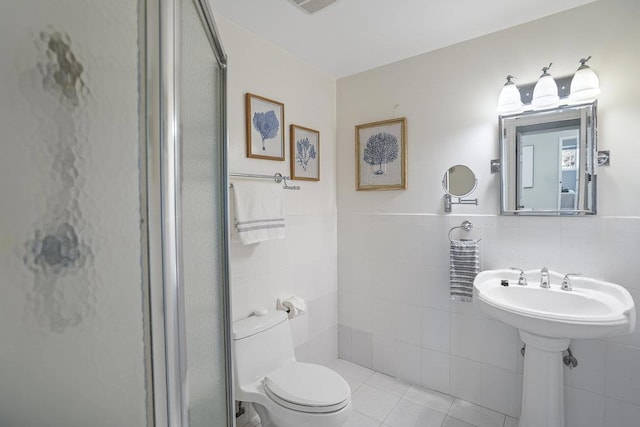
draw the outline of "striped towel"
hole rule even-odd
[[[285,238],[285,219],[283,193],[281,186],[270,182],[246,182],[234,181],[232,185],[234,192],[235,220],[235,230],[242,243],[247,245],[267,240]]]
[[[474,240],[452,240],[450,246],[450,285],[451,299],[470,302],[473,295],[473,282],[476,276],[479,272],[479,248],[478,241]]]

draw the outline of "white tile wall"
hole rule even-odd
[[[479,316],[455,313],[450,313],[450,340],[451,354],[473,360],[477,361],[481,360],[482,342],[482,318]]]
[[[518,387],[518,375],[516,372],[495,367],[484,363],[481,367],[481,394],[478,402],[483,406],[493,409],[514,417],[519,417],[521,401],[520,395],[521,393]]]
[[[395,338],[399,341],[412,344],[419,346],[421,342],[421,308],[420,306],[401,303],[396,303],[392,319],[395,319]]]
[[[512,371],[516,371],[517,365],[517,358],[521,356],[517,348],[518,336],[517,329],[497,320],[486,318],[482,318],[482,343],[481,341],[482,355],[481,359],[483,363],[496,367]]]
[[[527,269],[546,267],[561,272],[579,272],[619,283],[627,287],[636,301],[640,305],[640,271],[634,273],[640,253],[637,243],[640,233],[640,218],[591,217],[587,218],[534,218],[485,215],[472,216],[340,214],[339,227],[346,235],[339,235],[339,322],[341,326],[340,355],[353,361],[353,333],[373,331],[370,367],[383,373],[482,405],[518,418],[520,409],[522,378],[521,342],[514,328],[484,316],[473,304],[451,301],[448,292],[448,229],[468,218],[474,223],[474,238],[481,238],[482,269],[517,266]],[[640,327],[632,335],[604,340],[576,340],[570,345],[580,364],[574,370],[565,369],[565,379],[571,402],[567,407],[568,419],[582,420],[575,412],[586,406],[609,427],[621,427],[640,406]],[[413,251],[421,253],[420,263],[413,254],[410,261],[395,254],[407,238]],[[378,251],[367,232],[383,230],[386,249]],[[369,357],[368,334],[363,348],[358,348]],[[421,246],[415,242],[415,235],[421,236]],[[621,407],[622,415],[612,412],[616,407]]]
[[[306,344],[310,346],[311,353],[310,357],[304,358],[299,358],[299,360],[319,364],[326,365],[333,361],[338,353],[338,330],[337,326],[333,326],[309,340]]]
[[[596,427],[604,425],[604,401],[601,396],[587,391],[567,387],[565,393],[565,409],[566,427]]]
[[[426,307],[422,309],[422,337],[421,344],[423,348],[427,348],[441,352],[448,353],[450,348],[450,320],[447,315],[447,312]]]
[[[608,343],[606,353],[605,382],[605,392],[606,396],[637,405],[640,405],[640,349],[634,347],[621,345],[616,343]]]
[[[368,368],[372,368],[373,358],[373,335],[369,332],[365,332],[360,330],[354,329],[351,334],[352,338],[352,361],[360,365]]]
[[[338,340],[339,358],[346,360],[352,360],[352,339],[351,334],[352,328],[342,325],[338,325]]]
[[[603,340],[575,340],[571,342],[570,347],[574,355],[578,360],[579,366],[573,369],[565,369],[564,374],[565,383],[567,386],[580,389],[601,395],[604,395],[605,375],[605,364],[606,342]]]
[[[482,382],[482,363],[452,355],[450,359],[450,394],[468,401],[481,404]]]
[[[396,333],[396,323],[394,318],[390,318],[390,313],[397,313],[400,309],[397,303],[381,298],[371,298],[371,304],[372,328],[375,335],[381,336],[386,338],[395,339]]]
[[[400,341],[396,341],[396,377],[411,384],[417,384],[420,382],[421,364],[421,347],[418,345],[411,344]]]
[[[396,376],[395,339],[377,335],[373,335],[373,351],[372,368],[377,371],[392,376]]]
[[[296,357],[303,361],[325,363],[336,359],[338,355],[338,336],[350,342],[350,329],[341,328],[340,335],[337,327],[339,318],[336,251],[337,215],[291,215],[287,217],[286,239],[270,241],[245,246],[234,240],[230,246],[230,266],[233,320],[237,320],[249,315],[258,308],[276,310],[276,298],[297,295],[305,299],[307,303],[306,313],[290,321]],[[340,347],[345,351],[349,348],[344,341]],[[348,296],[343,303],[350,303]]]
[[[631,404],[613,399],[607,398],[605,400],[605,426],[610,427],[637,427],[640,416],[640,406]]]
[[[448,394],[450,393],[450,368],[451,360],[448,353],[444,353],[423,348],[421,353],[422,361],[422,365],[421,380],[420,384],[424,387]]]

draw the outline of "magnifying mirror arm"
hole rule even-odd
[[[452,205],[456,204],[465,205],[478,205],[478,199],[464,199],[460,197],[453,197],[449,194],[445,194],[444,199],[444,207],[445,213],[450,213],[452,210]],[[454,201],[455,198],[458,201]]]

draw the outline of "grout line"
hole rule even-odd
[[[393,407],[389,413],[380,423],[380,427],[386,426],[384,423],[395,407],[403,400],[416,405],[422,406],[434,411],[441,413],[442,412],[428,406],[417,403],[405,398],[406,395],[412,387],[419,387],[452,398],[451,402],[443,420],[443,424],[447,417],[450,417],[459,420],[457,417],[450,415],[451,409],[455,400],[465,400],[450,394],[439,392],[435,390],[415,384],[411,384],[397,378],[374,370],[370,368],[362,367],[370,370],[372,372],[365,381],[360,381],[347,375],[344,375],[347,377],[362,384],[393,396],[399,398],[398,402]],[[375,386],[367,382],[377,373],[387,376],[410,386],[401,396]],[[471,404],[498,414],[503,417],[503,427],[506,425],[508,415],[499,411],[469,401],[465,401]],[[369,418],[374,419],[368,415],[354,409],[353,410]],[[362,366],[350,361],[346,361],[352,364],[359,366]],[[352,390],[351,397],[355,391]],[[628,402],[621,401],[621,402],[628,403]]]
[[[404,399],[400,398],[389,412],[384,418],[382,422],[381,421],[381,425],[383,425],[387,419],[391,414],[396,407],[397,407],[401,400],[403,400]]]

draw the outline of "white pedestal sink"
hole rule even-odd
[[[550,288],[539,287],[540,270],[525,271],[528,286],[518,285],[519,272],[509,269],[482,271],[474,280],[474,302],[487,314],[519,329],[520,336],[527,346],[524,367],[523,392],[520,427],[564,427],[564,394],[562,352],[568,348],[571,339],[590,339],[617,336],[632,333],[635,328],[636,317],[634,301],[628,291],[619,285],[585,277],[571,277],[572,290],[561,290],[563,275],[549,271]],[[503,280],[508,280],[508,286],[503,286]]]

